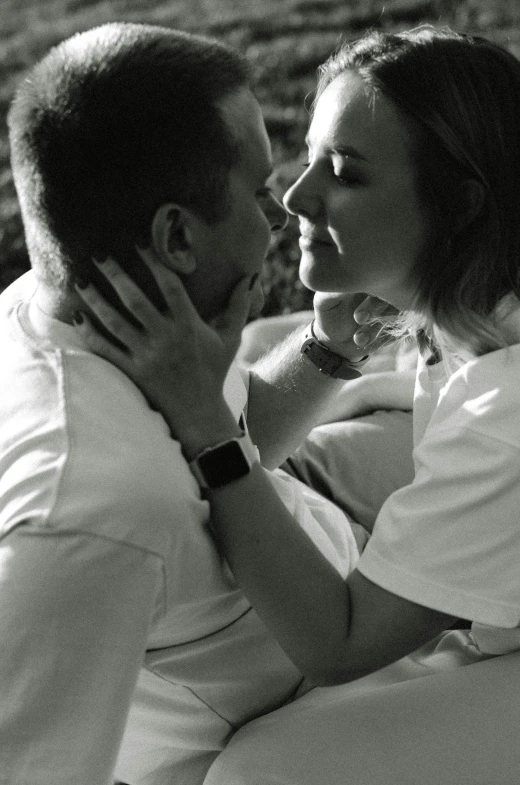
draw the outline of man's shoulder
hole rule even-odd
[[[29,300],[34,293],[37,285],[36,280],[32,271],[29,271],[23,274],[3,290],[0,294],[0,314],[8,314],[17,303]]]
[[[4,503],[3,531],[23,520],[32,519],[47,527],[58,530],[81,530],[155,550],[162,550],[168,540],[172,519],[177,517],[202,519],[204,513],[197,484],[184,459],[179,443],[172,439],[163,416],[151,409],[139,389],[119,370],[99,357],[76,349],[26,353],[23,349],[13,352],[13,362],[5,364],[1,387],[0,466],[5,479],[4,489],[14,501],[9,515]]]

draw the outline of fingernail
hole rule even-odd
[[[356,311],[354,315],[355,320],[359,324],[363,324],[369,319],[370,315],[368,311]]]
[[[105,263],[108,257],[106,256],[102,256],[104,257],[97,258],[93,258],[94,263],[98,265]]]
[[[370,336],[365,333],[357,334],[357,332],[354,336],[355,343],[360,347],[364,347],[368,344],[370,340]]]
[[[82,324],[84,320],[81,311],[78,310],[73,313],[72,318],[73,322],[77,324]]]

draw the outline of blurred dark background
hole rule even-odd
[[[301,170],[302,153],[308,118],[304,100],[314,88],[316,68],[342,40],[355,38],[368,28],[400,30],[426,22],[436,25],[449,25],[460,31],[483,35],[503,44],[520,58],[520,0],[167,0],[1,0],[0,59],[0,291],[29,267],[20,217],[9,164],[9,151],[5,118],[14,89],[26,70],[53,45],[76,32],[108,21],[121,20],[162,24],[223,39],[244,53],[253,64],[256,76],[256,93],[262,105],[272,143],[275,163],[274,187],[280,196]],[[298,281],[297,270],[299,253],[296,226],[293,220],[284,235],[274,238],[264,277],[266,300],[264,316],[300,310],[310,306],[311,296]]]

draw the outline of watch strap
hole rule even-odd
[[[313,330],[314,320],[307,329],[301,349],[301,353],[312,363],[316,366],[321,373],[330,377],[345,380],[351,380],[360,377],[362,374],[359,368],[363,367],[369,358],[368,354],[357,361],[353,361],[334,352],[319,341],[316,337]]]

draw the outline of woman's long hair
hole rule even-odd
[[[401,326],[432,341],[438,348],[453,351],[455,346],[462,355],[479,355],[505,346],[494,316],[505,295],[520,296],[520,62],[506,50],[486,40],[428,26],[393,35],[371,32],[354,43],[344,44],[320,69],[316,101],[330,82],[345,71],[355,71],[363,78],[370,96],[380,93],[390,98],[398,108],[409,136],[419,196],[428,232],[428,240],[414,270],[417,289],[414,305],[402,318]],[[468,209],[467,190],[473,193],[473,208]]]

